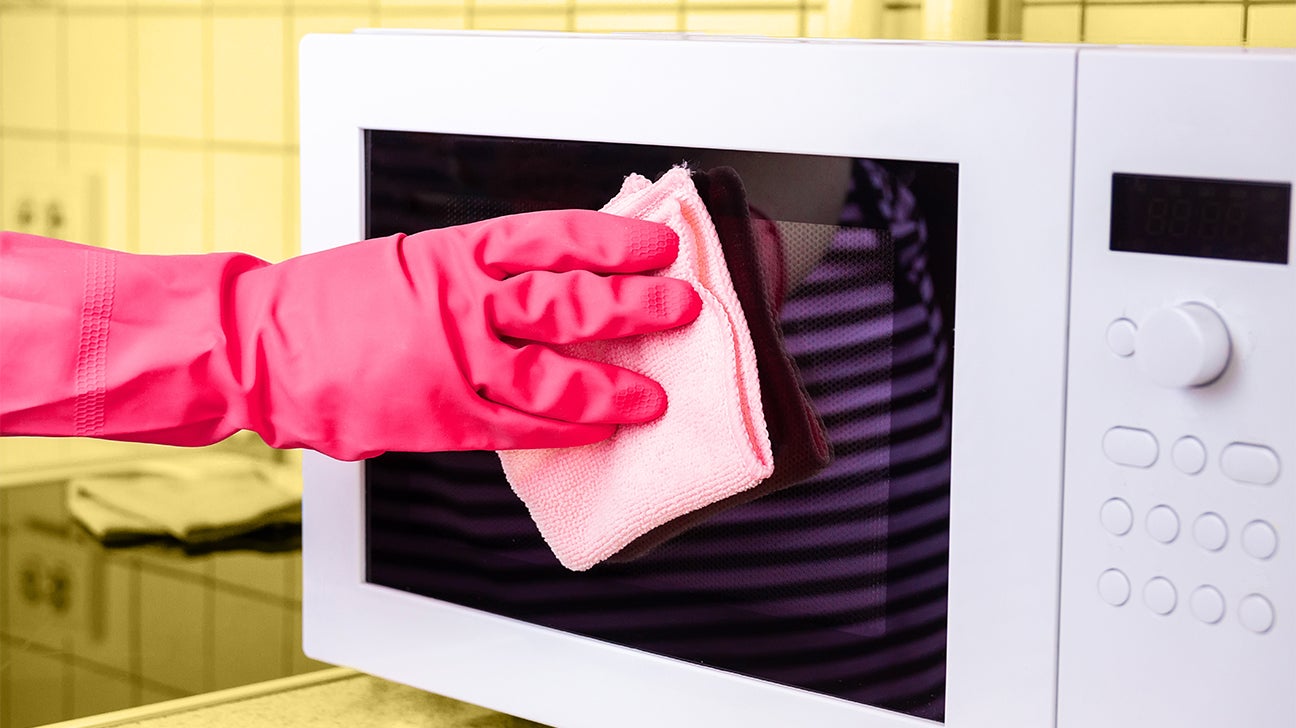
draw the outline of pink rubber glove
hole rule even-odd
[[[136,256],[15,233],[0,234],[0,434],[91,437],[190,446],[214,443],[241,429],[253,430],[274,447],[308,447],[342,459],[359,459],[390,450],[422,451],[559,447],[586,444],[610,436],[618,424],[650,421],[665,412],[665,394],[654,381],[620,368],[564,357],[546,345],[652,333],[692,321],[701,303],[687,282],[635,274],[665,267],[677,256],[677,237],[664,226],[588,211],[555,211],[512,216],[459,227],[374,239],[270,265],[249,255]]]

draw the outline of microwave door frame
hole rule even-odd
[[[308,36],[301,47],[301,168],[303,252],[311,252],[358,240],[364,233],[364,131],[374,129],[631,143],[957,163],[958,167],[957,260],[949,574],[946,724],[954,728],[1039,728],[1055,724],[1065,374],[1076,49],[1069,47],[819,41],[794,42],[528,34],[414,32]],[[725,725],[737,704],[752,710],[750,725],[845,725],[888,728],[934,724],[920,719],[603,643],[364,582],[363,466],[305,453],[303,639],[310,656],[554,725],[598,725],[614,707],[619,725]],[[599,698],[580,687],[597,683]]]

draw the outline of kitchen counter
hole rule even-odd
[[[542,728],[537,724],[342,668],[336,668],[56,724],[48,728],[223,728],[230,725],[242,728],[381,728]]]
[[[67,484],[71,478],[148,465],[154,458],[109,458],[72,463],[51,457],[28,468],[0,468],[0,725],[21,728],[43,725],[77,728],[136,725],[142,728],[270,727],[531,728],[537,724],[306,658],[300,647],[300,538],[291,527],[250,543],[240,540],[217,549],[192,551],[164,539],[112,547],[100,543],[74,522],[67,505]],[[150,451],[175,463],[201,465],[201,453]]]
[[[300,646],[300,532],[289,525],[214,546],[189,548],[163,538],[106,546],[75,522],[68,507],[67,488],[72,479],[131,469],[204,467],[206,452],[159,451],[148,457],[36,462],[23,467],[11,456],[0,468],[0,727],[25,728],[231,688],[331,667],[305,657]],[[248,448],[249,460],[274,464]],[[240,453],[229,443],[220,451],[225,457]]]

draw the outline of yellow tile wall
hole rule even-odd
[[[1187,2],[1172,0],[1022,0],[1020,38],[1025,41],[1187,45],[1296,47],[1296,3],[1289,0],[1191,0]]]
[[[1261,47],[1296,47],[1296,4],[1276,4],[1251,4],[1248,9],[1247,38],[1250,45]]]
[[[64,230],[78,233],[83,242],[142,252],[195,252],[238,249],[279,260],[296,252],[296,52],[298,40],[309,32],[343,32],[363,26],[611,31],[682,31],[790,36],[843,33],[827,20],[862,0],[433,0],[47,0],[0,0],[0,225],[13,229],[19,222],[22,201],[63,194],[91,200],[67,205],[82,218]],[[1291,0],[1198,0],[1010,0],[1019,4],[1020,26],[988,34],[1039,41],[1130,42],[1296,45],[1296,3]],[[871,0],[879,5],[874,34],[895,38],[917,37],[922,31],[922,0]]]
[[[298,252],[297,49],[300,38],[311,32],[348,32],[360,27],[409,27],[451,29],[526,29],[584,31],[679,31],[790,36],[825,32],[825,0],[281,0],[0,0],[0,226],[134,252],[168,254],[238,250],[279,261]],[[58,443],[52,450],[30,439],[0,441],[0,467],[20,469],[56,457],[74,460],[109,457],[117,444]],[[139,448],[122,448],[123,457],[139,457]]]

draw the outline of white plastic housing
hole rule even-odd
[[[351,242],[363,234],[363,129],[383,129],[654,144],[957,163],[959,179],[958,209],[929,212],[957,216],[958,245],[948,617],[947,723],[962,728],[1041,728],[1054,720],[1072,122],[1076,49],[1066,47],[696,39],[530,34],[375,33],[306,38],[301,52],[303,249],[310,251]],[[806,725],[875,728],[927,725],[927,721],[620,647],[365,583],[363,467],[308,454],[305,465],[304,645],[312,656],[550,724],[569,726]]]
[[[1296,280],[1292,265],[1111,251],[1109,241],[1112,173],[1288,183],[1296,176],[1296,54],[1176,49],[1094,49],[1081,52],[1078,78],[1075,203],[1069,364],[1058,714],[1059,728],[1145,728],[1149,726],[1287,728],[1296,724],[1296,479]],[[1144,431],[1159,443],[1152,462],[1117,463],[1124,451],[1103,450],[1113,428],[1122,428],[1131,443]],[[1111,349],[1109,327],[1122,318],[1140,323],[1135,353],[1126,358]],[[1128,600],[1116,605],[1110,598],[1120,585],[1114,569],[1128,582]],[[1269,558],[1256,558],[1270,534],[1276,534],[1276,549]],[[1264,622],[1266,603],[1272,610],[1272,626],[1262,634],[1251,628]],[[1129,508],[1131,528],[1122,535],[1123,513],[1114,498]]]

